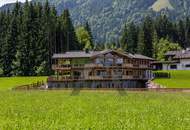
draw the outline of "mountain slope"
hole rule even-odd
[[[152,9],[157,12],[161,11],[162,9],[166,9],[166,8],[170,10],[173,10],[174,9],[169,0],[158,0],[151,6],[151,10]]]
[[[69,9],[74,23],[77,26],[83,24],[87,21],[88,21],[91,26],[96,42],[108,42],[117,41],[119,38],[121,32],[124,25],[125,24],[132,21],[137,22],[141,22],[144,17],[148,15],[150,15],[153,17],[164,11],[172,18],[170,19],[177,20],[182,18],[185,16],[190,14],[190,10],[187,8],[190,7],[190,1],[188,0],[49,0],[50,4],[55,5],[56,9],[60,15],[64,9],[67,8]],[[33,2],[41,2],[43,3],[47,0],[33,0]]]

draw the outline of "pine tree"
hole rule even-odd
[[[121,39],[122,39],[121,41],[123,46],[126,46],[127,45],[126,51],[130,52],[131,53],[136,53],[137,51],[136,47],[137,49],[138,37],[138,28],[133,22],[129,24],[128,27],[125,28],[123,35]]]
[[[82,48],[79,44],[77,40],[77,39],[76,35],[75,30],[70,17],[69,11],[67,8],[60,17],[62,24],[63,24],[66,38],[66,49],[67,51],[71,50],[75,50],[82,49]]]
[[[156,30],[154,30],[153,39],[153,58],[157,59],[155,58],[157,58],[158,48],[158,44],[159,40],[157,35]]]
[[[26,1],[26,2],[23,9],[22,26],[21,35],[21,39],[20,43],[18,47],[19,55],[17,56],[18,60],[19,61],[17,61],[20,66],[18,70],[18,72],[20,72],[19,76],[20,75],[27,76],[32,75],[32,71],[33,69],[31,65],[31,55],[30,51],[31,47],[31,20],[30,7],[28,1]]]
[[[146,52],[145,43],[145,39],[143,38],[145,38],[143,29],[141,28],[138,35],[138,40],[137,53],[140,54],[145,54]]]
[[[145,50],[144,55],[151,57],[153,56],[153,36],[154,28],[152,19],[150,17],[146,17],[144,22],[143,25],[144,36],[144,40],[146,51]]]
[[[43,63],[47,75],[51,74],[52,70],[51,72],[52,59],[51,59],[53,54],[56,47],[55,48],[56,44],[56,24],[57,20],[56,15],[57,15],[54,6],[52,9],[50,6],[48,1],[47,0],[44,8],[44,11],[43,20],[42,20],[44,24],[43,28],[44,32],[44,39],[43,44],[44,48],[42,49],[44,50],[43,53],[44,57],[42,58],[45,59],[42,63]]]
[[[11,22],[11,15],[9,11],[7,12],[6,23],[6,35],[4,39],[4,42],[2,46],[1,55],[1,64],[3,72],[3,75],[6,76],[12,76],[13,72],[13,67],[12,69],[13,62],[15,55],[16,48],[14,47],[16,47],[14,39],[15,37],[14,38],[16,31],[15,33],[16,26],[15,28],[16,24],[16,22],[14,18]]]
[[[182,48],[185,48],[186,47],[185,42],[185,37],[186,35],[184,22],[181,20],[180,20],[178,24],[178,33],[179,43]]]
[[[190,21],[188,17],[185,19],[185,48],[190,47],[190,37],[189,39],[190,35]]]
[[[62,24],[60,20],[59,19],[57,24],[56,31],[56,44],[55,49],[56,53],[64,53],[65,52],[67,47],[66,46],[66,37],[63,24]]]
[[[172,23],[171,23],[166,15],[162,15],[159,17],[157,17],[155,25],[157,26],[155,27],[157,32],[158,38],[161,39],[159,38],[164,38],[168,37],[171,38],[171,33],[172,29],[171,31],[172,27]]]
[[[127,49],[127,26],[125,25],[122,35],[120,40],[121,48],[126,51]]]
[[[6,29],[7,29],[5,25],[6,25],[6,14],[4,12],[0,12],[0,61],[4,60],[2,58],[2,50],[4,43],[5,39],[4,39],[6,35]],[[3,75],[3,69],[2,62],[0,62],[0,76]]]
[[[93,39],[94,41],[92,33],[90,26],[88,22],[86,22],[85,27],[85,28],[88,33],[90,40],[90,44],[92,45],[90,45],[93,49],[94,47],[94,43]]]

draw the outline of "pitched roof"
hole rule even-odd
[[[176,54],[174,58],[177,59],[189,59],[190,57],[190,51],[181,51],[180,53]]]
[[[165,54],[165,56],[174,56],[174,59],[185,59],[190,58],[190,50],[186,49],[188,50],[173,51],[170,51]]]
[[[182,52],[180,51],[169,51],[164,55],[167,56],[174,56]]]
[[[54,54],[52,58],[54,59],[61,58],[88,58],[95,57],[99,55],[103,55],[111,52],[117,53],[117,54],[131,58],[140,59],[155,60],[149,57],[138,54],[134,54],[123,52],[112,50],[105,50],[103,51],[89,51],[88,53],[84,51],[72,51],[64,53],[58,54]]]
[[[53,59],[60,58],[88,58],[93,57],[91,56],[101,53],[98,51],[89,51],[88,53],[84,51],[71,51],[69,52],[68,52],[60,54],[55,54],[53,55]]]
[[[139,54],[134,54],[133,56],[135,57],[133,58],[140,59],[153,60],[155,59]]]
[[[113,52],[119,55],[126,56],[124,57],[134,58],[132,57],[127,53],[113,50],[103,50],[105,51],[101,51],[97,54],[93,55],[93,57],[95,57],[99,55],[102,55]]]
[[[179,63],[179,61],[177,60],[173,60],[175,61],[153,61],[152,64],[166,64]]]

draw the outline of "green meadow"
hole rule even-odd
[[[168,88],[190,88],[190,71],[186,70],[182,71],[177,70],[179,71],[161,71],[164,72],[170,72],[171,74],[171,78],[169,79],[155,79],[154,82],[162,85]]]
[[[190,129],[190,93],[164,93],[142,92],[113,91],[84,91],[61,91],[16,91],[10,90],[12,87],[44,80],[45,82],[48,77],[17,77],[15,78],[0,78],[0,130],[58,130],[62,129],[69,130],[122,130],[126,129],[137,130],[169,130],[173,129],[188,130]]]
[[[178,129],[182,130],[186,130],[190,129],[190,95],[187,93],[155,93],[143,92],[139,93],[110,91],[107,92],[103,91],[83,91],[79,92],[65,91],[34,91],[26,92],[0,92],[0,129],[5,130],[24,130],[22,129],[31,130],[59,130],[64,129],[69,130],[120,130],[124,129],[139,130],[155,130],[159,129],[164,130]]]
[[[14,87],[20,86],[22,85],[26,85],[38,82],[39,81],[41,82],[42,81],[46,82],[47,81],[47,77],[43,76],[45,77],[14,77],[4,78],[0,78],[0,90],[9,90],[13,88]]]

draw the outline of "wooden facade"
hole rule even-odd
[[[51,88],[69,88],[75,87],[98,88],[136,88],[145,87],[145,83],[152,78],[152,67],[150,63],[153,59],[140,55],[134,55],[126,53],[110,50],[107,51],[93,52],[68,52],[64,54],[54,54],[53,59],[54,65],[52,65],[52,69],[55,71],[55,75],[48,78],[48,86]]]

